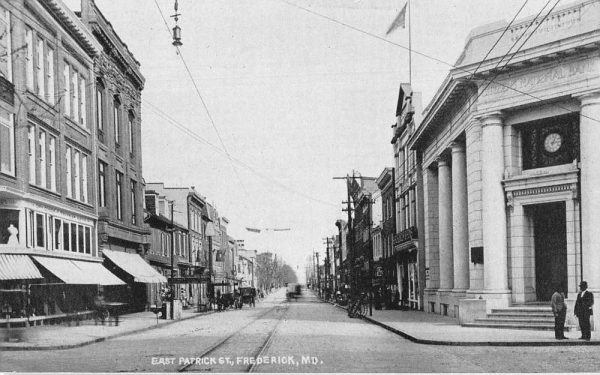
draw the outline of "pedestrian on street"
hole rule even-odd
[[[564,302],[564,291],[562,286],[558,285],[555,289],[555,291],[551,298],[551,305],[554,316],[555,326],[555,339],[560,340],[567,339],[564,335],[564,327],[566,315],[566,306]]]
[[[587,290],[587,286],[588,286],[586,281],[581,281],[580,285],[580,291],[577,296],[574,312],[578,319],[581,331],[581,335],[580,339],[589,341],[591,339],[590,324],[590,317],[593,313],[592,308],[594,301],[593,294]]]

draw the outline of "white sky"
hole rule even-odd
[[[152,106],[156,106],[178,122],[221,149],[220,142],[182,63],[176,52],[154,0],[95,0],[99,7],[139,61],[147,83],[142,95],[143,174],[147,182],[163,182],[168,186],[194,186],[230,220],[229,233],[237,239],[246,239],[246,248],[275,251],[296,269],[299,277],[303,279],[306,260],[314,250],[324,251],[322,238],[336,233],[335,220],[346,217],[340,202],[345,199],[345,182],[331,179],[354,171],[376,178],[386,166],[393,166],[390,125],[394,123],[399,83],[408,81],[407,51],[287,4],[293,3],[382,38],[406,0],[179,0],[183,45],[181,50],[230,155],[269,179],[264,179],[244,166],[236,164],[237,176],[225,154],[187,135],[162,117]],[[456,61],[472,28],[495,21],[512,19],[525,0],[412,0],[412,48],[452,64]],[[423,108],[427,105],[449,70],[448,66],[413,54],[413,89],[423,93]],[[536,14],[547,0],[530,0],[519,18]],[[408,46],[408,29],[398,29],[387,38],[398,44]],[[157,0],[171,28],[174,0]],[[266,232],[255,234],[246,231],[244,227],[265,228],[291,228],[291,232]],[[79,9],[79,0],[64,0],[74,10]],[[288,187],[283,189],[274,180]]]

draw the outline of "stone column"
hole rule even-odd
[[[503,125],[500,113],[493,113],[482,118],[482,199],[483,203],[482,220],[484,256],[484,292],[503,294],[508,293],[507,266],[507,228],[504,192],[502,184],[504,169],[503,134]]]
[[[600,156],[598,149],[600,142],[600,98],[600,92],[596,92],[581,97],[580,128],[581,181],[582,261],[583,271],[582,278],[588,282],[589,289],[593,291],[600,291],[600,252],[598,248],[600,244]]]
[[[465,292],[469,287],[469,260],[468,227],[468,213],[466,176],[466,162],[465,145],[455,142],[451,144],[452,152],[452,227],[453,249],[453,266],[454,282],[453,286],[456,292]]]
[[[437,160],[438,166],[438,188],[439,210],[439,255],[440,277],[440,290],[449,290],[453,288],[453,243],[452,220],[452,186],[450,166],[447,160],[440,158]]]
[[[419,233],[419,237],[423,239],[423,248],[425,251],[425,272],[429,274],[427,275],[424,293],[429,295],[434,294],[439,287],[439,225],[438,217],[439,213],[438,196],[438,179],[436,171],[429,167],[424,169],[423,178],[423,205],[424,215],[423,219],[424,223],[423,228]],[[430,311],[428,305],[426,305],[427,311]]]

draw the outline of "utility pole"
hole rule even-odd
[[[171,226],[170,230],[171,234],[170,243],[171,241],[171,278],[174,279],[176,275],[175,274],[175,267],[174,263],[175,259],[175,253],[174,242],[175,244],[174,238],[175,234],[174,217],[174,210],[175,202],[174,200],[170,202],[171,208],[170,216]],[[173,288],[173,296],[175,299],[175,288]]]
[[[322,238],[327,242],[325,242],[327,251],[325,261],[325,282],[328,294],[333,290],[334,282],[331,276],[331,265],[330,246],[331,243],[331,250],[335,250],[335,237],[329,238],[331,237]],[[335,259],[335,253],[333,258]]]
[[[171,207],[170,217],[171,221],[171,229],[170,227],[171,235],[171,271],[171,281],[170,285],[171,291],[171,295],[172,297],[170,303],[171,304],[170,309],[170,315],[171,319],[174,319],[174,302],[176,298],[175,292],[177,293],[175,286],[174,280],[175,276],[174,255],[174,238],[175,234],[174,221],[174,210],[175,202],[173,199],[170,203]]]
[[[329,278],[330,266],[329,245],[329,237],[325,238],[322,239],[327,241],[322,244],[326,244],[326,253],[324,261],[325,281],[325,298],[328,299],[329,295]]]
[[[318,293],[320,297],[322,295],[321,286],[320,276],[319,261],[319,253],[317,252],[315,252],[316,259],[317,259],[316,263],[317,277],[317,281]]]
[[[316,270],[315,253],[313,249],[312,259],[313,271],[312,278],[312,282],[313,290],[314,290],[319,287],[317,286],[316,285],[316,280],[317,274]]]
[[[368,196],[369,214],[368,240],[368,242],[370,249],[369,263],[370,291],[371,291],[369,307],[369,315],[372,316],[373,302],[373,283],[374,279],[373,266],[373,256],[374,258],[372,239],[371,235],[373,222],[372,219],[372,209],[373,201],[371,195]]]
[[[341,292],[345,294],[345,289],[343,288],[344,284],[344,277],[343,254],[342,246],[343,242],[343,224],[342,220],[337,220],[335,223],[339,230],[338,240],[339,238],[338,249],[340,262],[339,266],[337,270],[337,274],[339,274],[339,280],[338,289],[342,289]],[[347,238],[346,241],[347,243]]]
[[[356,282],[355,278],[353,274],[354,270],[354,264],[353,242],[354,238],[353,229],[352,213],[353,209],[351,205],[350,182],[351,178],[354,182],[355,177],[355,173],[353,170],[352,174],[352,178],[348,175],[344,177],[333,177],[333,179],[342,179],[346,180],[347,186],[347,200],[342,203],[347,205],[347,208],[341,210],[347,212],[347,219],[348,231],[346,244],[347,248],[347,255],[349,267],[349,275],[351,287],[351,293],[357,293],[356,286],[355,287]],[[340,233],[342,233],[341,226],[340,227]]]

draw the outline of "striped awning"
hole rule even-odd
[[[42,276],[28,255],[0,254],[0,280],[13,280],[36,279],[42,279]]]
[[[118,267],[133,277],[135,282],[148,283],[167,283],[167,279],[159,273],[143,259],[137,254],[133,254],[119,251],[107,250],[103,250],[103,254]]]
[[[96,262],[88,262],[61,258],[57,258],[34,256],[34,259],[50,272],[67,284],[96,285],[125,285],[126,283],[121,280],[108,270],[100,263]]]

